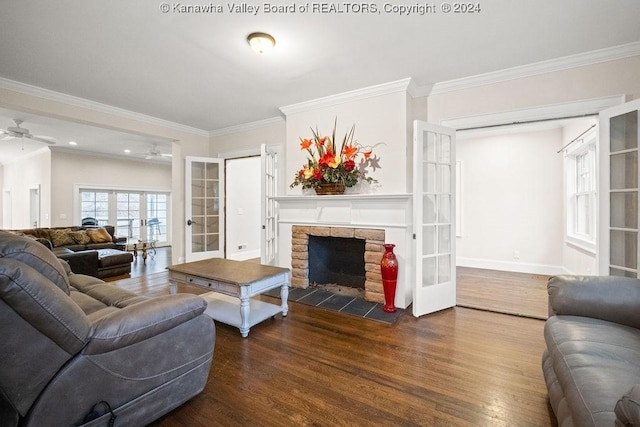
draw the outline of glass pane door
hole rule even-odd
[[[609,259],[609,274],[619,276],[638,277],[638,138],[638,110],[633,110],[622,114],[616,115],[609,118],[609,169],[610,201],[609,242],[610,246]]]
[[[448,129],[422,122],[415,122],[414,129],[414,216],[416,247],[416,274],[413,305],[413,316],[419,316],[453,306],[456,302],[455,247],[455,130]]]
[[[203,158],[187,157],[186,195],[188,202],[186,211],[187,217],[187,242],[185,255],[188,261],[224,256],[224,238],[223,234],[224,226],[224,198],[223,193],[224,185],[223,160],[212,158]]]

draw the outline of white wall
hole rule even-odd
[[[550,130],[458,140],[457,145],[457,159],[462,163],[462,237],[457,238],[457,265],[544,274],[559,274],[563,272],[562,262],[563,252],[563,156],[556,153],[562,145],[562,132],[560,128]]]
[[[11,212],[12,224],[8,225],[3,224],[3,228],[20,229],[33,227],[29,219],[30,200],[29,193],[31,188],[39,186],[40,190],[40,216],[39,225],[45,227],[50,226],[51,213],[50,208],[51,195],[50,176],[51,153],[47,146],[4,166],[4,188],[11,190]]]
[[[53,194],[55,194],[51,204],[51,226],[67,226],[79,224],[78,212],[74,212],[74,185],[85,185],[93,187],[121,188],[134,190],[140,189],[170,192],[172,187],[171,164],[161,164],[144,161],[111,158],[100,156],[95,156],[58,151],[53,151],[51,157],[51,176],[50,180]]]
[[[330,136],[333,130],[335,119],[339,120],[335,136],[339,144],[347,131],[355,124],[355,140],[364,146],[373,146],[378,143],[384,143],[374,148],[373,154],[380,158],[380,168],[369,175],[380,182],[369,186],[366,182],[351,189],[347,189],[346,193],[374,193],[387,194],[408,193],[410,186],[409,174],[411,170],[408,153],[412,149],[408,144],[411,139],[407,133],[408,108],[410,104],[406,88],[395,92],[361,99],[329,104],[320,102],[317,108],[311,108],[287,114],[286,127],[286,153],[285,166],[287,190],[286,194],[298,195],[302,192],[299,186],[292,189],[287,188],[307,160],[306,151],[300,150],[300,138],[312,138],[311,128],[317,128],[322,135]]]
[[[227,160],[225,167],[227,189],[226,194],[226,257],[230,259],[243,260],[260,257],[261,227],[261,214],[260,210],[261,204],[261,157],[246,157],[248,158],[231,159]],[[245,247],[239,249],[241,245]]]

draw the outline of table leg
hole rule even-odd
[[[169,288],[170,294],[176,294],[177,292],[177,282],[173,280],[170,279],[169,282]]]
[[[289,288],[289,284],[290,283],[286,282],[281,286],[281,303],[282,313],[283,317],[286,317],[288,312],[288,303],[287,303]]]
[[[249,323],[250,315],[250,297],[245,295],[240,298],[241,302],[240,304],[241,324],[240,331],[242,338],[247,337],[250,329]]]

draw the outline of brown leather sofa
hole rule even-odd
[[[179,294],[150,298],[135,295],[93,277],[71,273],[57,257],[43,245],[31,239],[0,231],[0,419],[0,426],[140,426],[148,424],[200,393],[206,384],[212,361],[216,330],[212,319],[204,313],[206,301],[197,295]]]
[[[100,278],[129,274],[131,270],[132,254],[123,251],[126,238],[115,237],[115,227],[108,225],[101,227],[84,227],[80,226],[68,227],[40,228],[17,230],[10,230],[12,233],[29,236],[48,246],[58,257],[67,261],[74,273],[89,275]]]
[[[545,324],[544,336],[547,347],[543,356],[543,370],[550,402],[560,426],[640,426],[640,280],[620,277],[600,276],[556,276],[549,279],[548,286],[550,316]]]

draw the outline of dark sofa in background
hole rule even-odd
[[[640,280],[628,278],[604,276],[557,276],[550,279],[547,286],[549,297],[549,317],[545,324],[544,335],[547,348],[543,356],[543,371],[551,405],[561,427],[580,426],[640,426]]]
[[[206,301],[197,295],[179,294],[150,298],[138,296],[93,277],[71,273],[49,249],[34,240],[0,231],[0,407],[0,426],[107,426],[111,417],[106,404],[113,410],[115,426],[140,426],[148,424],[201,392],[206,383],[212,361],[215,338],[215,328],[212,319],[204,313]],[[95,409],[99,418],[89,422],[87,416]]]
[[[36,239],[50,248],[56,256],[67,261],[74,273],[103,278],[131,273],[131,263],[133,259],[133,254],[123,251],[127,238],[115,237],[115,227],[108,225],[101,227],[84,227],[80,226],[70,227],[38,228],[15,230],[10,230],[13,234],[24,235]]]

